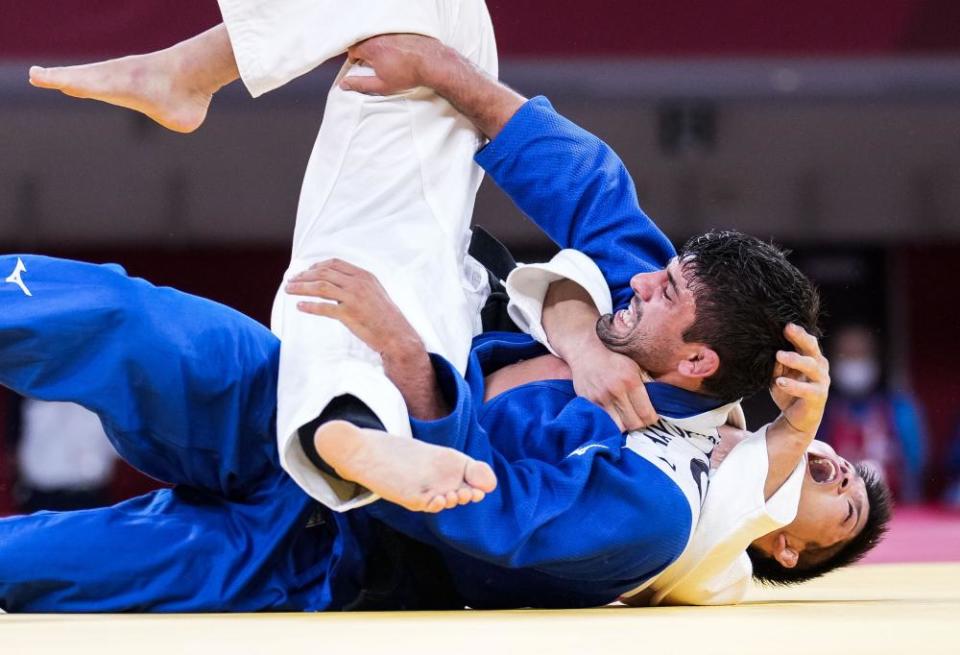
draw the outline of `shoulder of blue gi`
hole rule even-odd
[[[477,154],[476,160],[511,198],[518,207],[562,247],[580,250],[592,258],[603,272],[612,292],[615,308],[624,305],[630,296],[629,280],[636,273],[662,269],[676,253],[670,241],[639,206],[635,186],[622,161],[606,143],[557,113],[546,98],[538,97],[527,102],[511,119],[496,138]]]

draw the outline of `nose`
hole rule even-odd
[[[650,300],[658,283],[658,277],[664,272],[654,272],[652,273],[642,273],[634,275],[631,279],[630,285],[634,292],[639,296],[642,301],[646,302]]]
[[[843,494],[849,487],[852,481],[852,476],[853,468],[847,460],[840,458],[840,477],[838,487],[838,494]]]

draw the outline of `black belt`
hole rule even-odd
[[[517,264],[512,254],[502,243],[481,227],[474,227],[468,253],[487,269],[491,292],[481,312],[482,327],[484,332],[496,331],[517,332],[521,331],[509,316],[507,309],[509,301],[504,282],[512,270],[516,268]]]

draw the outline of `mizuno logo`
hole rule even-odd
[[[604,449],[609,449],[609,447],[603,444],[591,443],[583,446],[571,452],[567,457],[578,456],[582,456],[591,450],[599,448]]]
[[[21,275],[28,271],[19,256],[13,273],[4,281],[7,283],[16,284],[23,292],[27,297],[32,297],[32,294],[23,281]]]

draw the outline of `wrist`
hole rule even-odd
[[[583,362],[596,362],[610,352],[605,347],[595,334],[585,328],[576,333],[566,336],[560,344],[552,344],[557,352],[572,368],[576,368]]]
[[[794,424],[786,414],[781,413],[768,429],[781,439],[792,441],[799,444],[808,444],[814,439],[816,430],[806,430]]]
[[[393,335],[391,339],[385,343],[379,354],[387,367],[392,366],[410,365],[429,358],[423,343],[416,334]]]
[[[443,96],[450,92],[455,80],[463,76],[463,67],[466,63],[457,51],[439,42],[436,48],[420,56],[417,68],[417,76],[421,86],[432,89],[439,95]]]

